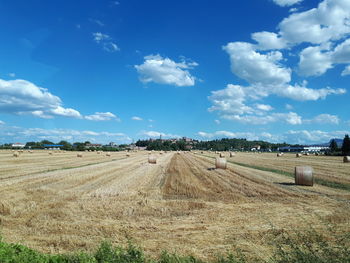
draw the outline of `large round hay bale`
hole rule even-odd
[[[297,153],[296,156],[298,158],[302,156],[300,153]]]
[[[344,156],[343,161],[345,163],[350,163],[350,156]]]
[[[226,158],[216,158],[215,165],[217,170],[218,169],[226,169],[227,167],[227,163]]]
[[[313,186],[314,181],[313,172],[313,168],[310,166],[296,166],[295,169],[295,184],[298,185]]]
[[[225,156],[225,154],[223,153],[221,153],[219,154],[220,158],[224,158]]]
[[[109,157],[112,155],[110,153],[106,153],[106,156]]]
[[[277,153],[277,157],[282,157],[284,155],[281,153]]]
[[[235,155],[235,153],[234,152],[230,152],[230,157],[234,157]]]
[[[19,153],[18,152],[14,152],[13,155],[13,157],[19,157]]]
[[[150,155],[148,158],[148,163],[152,164],[156,164],[157,160],[155,156],[154,155]]]
[[[51,152],[47,153],[50,155],[53,155],[53,153]]]
[[[83,156],[80,152],[79,154],[78,152],[77,157],[82,158]]]
[[[130,154],[126,154],[126,157],[130,157]]]

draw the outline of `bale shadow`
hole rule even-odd
[[[290,186],[297,185],[295,183],[285,182],[279,183],[281,182],[275,182],[275,184],[277,184],[286,186]]]
[[[212,171],[217,169],[216,168],[207,168],[208,171]]]

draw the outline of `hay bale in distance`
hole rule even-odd
[[[215,163],[216,169],[226,169],[227,167],[227,163],[226,158],[224,158],[219,157],[218,159],[217,157]]]
[[[297,153],[296,156],[298,158],[302,156],[300,153]]]
[[[296,166],[295,169],[295,183],[296,185],[313,186],[314,181],[313,172],[313,168],[310,166]]]
[[[282,157],[284,155],[281,153],[277,153],[277,157]]]
[[[350,156],[344,156],[343,161],[345,163],[350,163]]]
[[[106,156],[109,157],[112,155],[110,153],[106,153]]]
[[[19,157],[19,152],[14,152],[13,155],[13,157]]]
[[[157,160],[155,156],[153,155],[149,155],[148,158],[148,163],[152,164],[156,164]]]
[[[82,158],[83,156],[80,152],[79,154],[78,152],[77,157]]]

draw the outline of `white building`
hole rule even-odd
[[[12,148],[24,148],[25,146],[25,144],[17,142],[18,143],[13,143],[12,146]]]

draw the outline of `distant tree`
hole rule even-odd
[[[54,144],[54,143],[48,140],[42,140],[41,142],[42,146],[44,144]]]
[[[334,152],[333,153],[338,151],[338,146],[335,139],[332,139],[330,143],[330,144],[329,148],[330,146],[330,152]]]
[[[348,134],[346,134],[343,140],[342,148],[341,148],[343,156],[344,155],[350,155],[350,139]]]
[[[62,140],[57,144],[62,145],[63,145],[62,149],[65,150],[71,150],[72,148],[72,146],[69,142]]]

